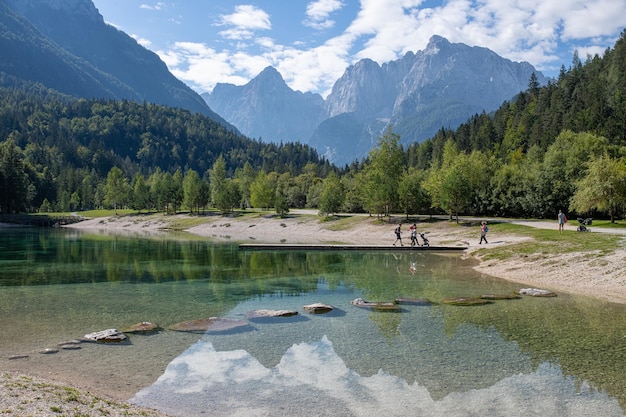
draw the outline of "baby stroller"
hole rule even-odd
[[[420,232],[419,234],[423,242],[422,246],[429,246],[429,241],[426,237],[424,232]]]
[[[591,230],[586,226],[593,224],[592,223],[592,218],[588,218],[584,219],[579,217],[578,219],[579,225],[577,228],[577,231],[582,232],[587,232]]]

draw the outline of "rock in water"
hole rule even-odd
[[[206,332],[211,333],[217,333],[231,331],[243,328],[249,326],[249,323],[243,320],[230,319],[214,317],[207,318],[187,321],[174,324],[168,327],[169,330],[177,331],[181,332],[202,333]]]
[[[84,339],[95,342],[100,343],[118,343],[126,340],[127,336],[123,334],[123,333],[116,329],[109,329],[101,331],[92,333],[84,335]]]
[[[358,298],[351,301],[351,304],[357,307],[363,308],[367,308],[372,310],[381,311],[399,311],[400,309],[399,305],[395,303],[387,302],[373,302],[367,301],[361,298]]]
[[[246,313],[246,317],[251,318],[249,319],[262,318],[286,317],[298,315],[298,312],[293,310],[272,310],[263,309],[259,310],[250,311]]]
[[[549,290],[533,288],[525,288],[520,290],[519,289],[518,294],[538,297],[556,297],[557,295]]]
[[[432,303],[431,301],[427,299],[413,298],[398,298],[394,300],[395,304],[408,305],[422,306],[431,305]]]
[[[503,300],[516,299],[520,299],[521,297],[517,294],[484,294],[479,298],[483,299],[492,300]]]
[[[158,332],[162,328],[155,323],[145,322],[141,322],[125,327],[120,330],[124,333],[139,334],[150,334]]]
[[[491,304],[492,300],[473,297],[456,297],[454,298],[448,298],[441,301],[445,304],[459,306],[475,306],[480,305]]]
[[[324,314],[329,312],[333,310],[333,307],[329,305],[321,303],[316,303],[312,304],[303,306],[304,310],[309,313],[314,314]]]

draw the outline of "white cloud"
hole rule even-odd
[[[150,40],[143,38],[140,37],[136,35],[130,35],[132,38],[136,40],[139,44],[148,49],[149,49],[152,43]]]
[[[307,4],[306,14],[307,18],[303,23],[305,25],[319,30],[333,27],[336,21],[329,19],[330,15],[343,7],[343,3],[339,0],[318,0]]]
[[[527,0],[512,2],[497,0],[449,0],[427,8],[423,0],[361,0],[357,14],[344,32],[332,35],[321,44],[309,48],[303,37],[296,39],[276,38],[269,13],[253,5],[237,5],[232,13],[219,15],[217,26],[225,26],[219,33],[222,50],[208,54],[189,54],[188,50],[179,53],[180,43],[161,56],[171,60],[173,55],[178,55],[177,66],[171,68],[187,82],[208,91],[218,82],[248,81],[269,64],[277,68],[291,88],[303,91],[313,91],[327,94],[348,65],[366,57],[382,63],[399,58],[407,52],[423,50],[432,35],[440,35],[453,42],[486,47],[511,60],[529,62],[540,70],[557,71],[565,59],[567,64],[575,47],[583,60],[587,54],[603,53],[607,46],[613,45],[624,25],[623,18],[626,13],[626,0],[600,0],[591,6],[586,0]],[[332,16],[341,14],[347,3],[353,5],[355,0],[314,0],[307,3],[305,24],[316,29],[331,29],[333,24]],[[259,31],[267,31],[268,36],[258,37]],[[201,64],[202,59],[210,60],[208,64]]]
[[[510,416],[535,415],[564,415],[585,417],[593,409],[593,415],[622,415],[619,402],[602,391],[592,388],[588,382],[565,376],[558,367],[544,363],[529,372],[511,374],[490,384],[483,382],[472,389],[451,392],[440,399],[435,399],[425,383],[409,381],[381,371],[371,376],[361,375],[349,368],[333,348],[331,343],[325,335],[320,341],[294,344],[285,352],[276,366],[268,368],[245,350],[218,350],[206,339],[202,339],[171,362],[155,383],[137,393],[131,402],[136,404],[182,415],[196,415],[209,404],[213,415],[296,415],[304,413],[329,415],[392,416],[412,415],[429,416],[505,415]],[[420,376],[428,382],[428,374]],[[439,378],[445,378],[443,371]]]
[[[142,9],[153,10],[162,10],[165,6],[165,4],[161,2],[157,2],[155,5],[143,4],[142,3],[139,7]]]
[[[221,15],[221,20],[220,25],[229,25],[234,26],[240,29],[257,30],[266,30],[271,29],[271,25],[270,16],[264,11],[252,5],[237,5],[233,14],[225,15]]]

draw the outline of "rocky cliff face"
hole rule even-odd
[[[378,138],[390,124],[394,132],[400,135],[403,143],[420,142],[432,136],[442,127],[455,128],[476,113],[490,112],[528,87],[531,74],[535,73],[540,84],[545,84],[548,80],[528,63],[516,63],[501,57],[488,49],[452,43],[439,36],[433,36],[425,49],[414,53],[410,52],[398,60],[380,65],[370,59],[364,59],[349,67],[333,87],[325,102],[318,96],[310,97],[290,89],[275,69],[267,68],[246,86],[218,85],[211,94],[203,95],[211,107],[249,136],[274,141],[286,138],[300,140],[314,147],[329,160],[341,165],[363,158],[376,143]]]
[[[325,118],[324,101],[320,95],[295,91],[289,88],[277,70],[272,67],[268,67],[246,85],[240,86],[229,84],[217,84],[212,93],[202,95],[210,107],[234,124],[245,136],[276,142],[290,142],[295,141],[306,143],[317,126]]]
[[[548,80],[528,63],[516,63],[503,58],[486,48],[472,47],[462,44],[453,44],[440,36],[433,36],[425,49],[414,53],[408,53],[400,59],[379,66],[375,63],[362,61],[347,69],[345,74],[336,83],[326,101],[329,117],[316,131],[308,143],[335,162],[346,163],[355,158],[365,157],[389,123],[405,144],[422,141],[432,136],[442,127],[454,128],[474,114],[497,109],[500,105],[526,89],[532,73],[536,74],[540,84],[545,84]],[[357,137],[337,136],[334,131],[345,131],[360,132]],[[354,155],[344,155],[350,149]],[[337,116],[351,114],[350,118]]]
[[[0,70],[13,77],[30,82],[38,82],[63,93],[86,98],[96,97],[142,101],[182,108],[204,114],[234,130],[225,120],[212,111],[200,96],[171,74],[164,63],[157,55],[141,46],[128,35],[106,24],[91,0],[2,0],[0,7]]]

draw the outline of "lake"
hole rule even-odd
[[[76,230],[0,228],[0,369],[29,371],[45,377],[69,378],[82,386],[178,416],[380,416],[529,416],[625,416],[626,403],[626,306],[563,293],[554,298],[525,297],[472,307],[442,304],[444,298],[514,293],[522,285],[479,274],[457,253],[317,251],[243,251],[235,244],[214,243],[188,234],[120,235]],[[251,321],[238,331],[196,334],[166,330],[172,324],[211,317],[247,320],[247,312],[262,309],[286,309],[300,312],[293,317]],[[166,329],[152,335],[129,335],[129,342],[117,345],[82,343],[80,349],[42,355],[42,350],[95,331],[117,328],[144,321],[154,322]],[[371,301],[392,301],[399,297],[427,299],[433,303],[422,305],[404,305],[396,312],[367,310],[350,304],[356,297]],[[307,314],[302,306],[320,301],[335,307],[331,313],[319,315]]]

